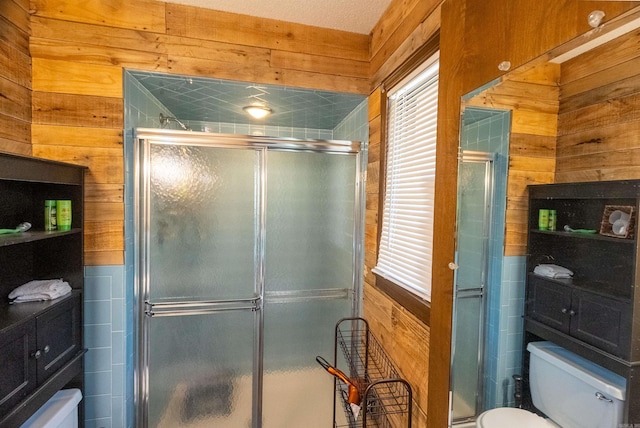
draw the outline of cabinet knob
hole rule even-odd
[[[36,359],[38,359],[42,356],[42,352],[39,350],[38,350],[33,353],[32,352],[32,357]]]
[[[454,263],[455,262],[451,262],[448,264],[448,268],[451,270],[457,270],[459,268],[458,264]]]
[[[47,344],[44,348],[44,352],[45,354],[49,352],[50,350],[50,346],[48,345]]]
[[[577,313],[573,310],[571,310],[569,313],[570,316],[573,316]]]
[[[565,314],[569,311],[565,308],[562,308],[561,312],[564,314]]]

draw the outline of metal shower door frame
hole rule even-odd
[[[484,374],[482,369],[484,365],[484,348],[486,315],[487,311],[488,284],[489,276],[490,242],[492,231],[493,205],[495,182],[495,167],[496,153],[467,150],[460,150],[458,158],[458,167],[459,175],[464,163],[481,163],[485,165],[484,184],[484,202],[485,210],[483,214],[483,263],[480,287],[461,290],[458,290],[458,260],[456,260],[452,317],[451,364],[449,411],[450,417],[449,426],[458,422],[468,422],[470,418],[459,421],[453,420],[453,374],[457,328],[456,315],[458,299],[476,298],[481,299],[480,319],[478,321],[478,344],[477,363],[480,368],[478,372],[476,399],[476,413],[472,419],[478,416],[478,410],[483,407]],[[456,218],[456,255],[458,254],[459,238],[458,223],[461,216],[470,214],[461,212],[461,205],[458,200]],[[460,194],[458,189],[458,198]]]
[[[149,190],[149,145],[154,144],[179,145],[254,150],[259,158],[255,178],[256,212],[256,237],[254,253],[255,283],[254,287],[255,295],[253,299],[242,299],[231,301],[202,302],[199,313],[213,313],[232,310],[251,310],[255,313],[252,412],[253,428],[262,428],[262,400],[263,376],[265,277],[264,273],[265,257],[267,170],[267,152],[272,151],[309,152],[354,155],[356,164],[353,243],[352,314],[359,315],[361,309],[362,287],[362,271],[364,224],[363,204],[366,175],[366,167],[360,142],[336,140],[304,140],[285,138],[232,135],[158,129],[139,128],[135,130],[134,141],[134,261],[134,311],[135,333],[134,399],[136,411],[136,426],[147,427],[148,423],[147,413],[149,392],[148,384],[149,380],[149,324],[152,316],[171,316],[193,309],[179,303],[171,303],[152,306],[146,301],[149,294],[149,246],[148,242],[150,209],[148,196],[142,201],[142,195]],[[288,295],[294,299],[298,296]]]

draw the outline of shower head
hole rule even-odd
[[[159,114],[159,119],[161,127],[164,128],[172,121],[176,122],[183,130],[191,131],[191,128],[185,125],[183,122],[178,119],[174,117],[166,116],[162,113]]]

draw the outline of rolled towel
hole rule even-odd
[[[9,294],[10,303],[16,303],[34,301],[52,300],[63,296],[70,293],[72,289],[68,283],[60,279],[54,279],[50,280],[33,280],[18,287]]]
[[[574,275],[572,271],[564,267],[553,264],[540,264],[533,269],[535,274],[550,278],[570,278]]]

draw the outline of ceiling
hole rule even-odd
[[[363,34],[369,34],[392,0],[268,0],[264,1],[248,0],[170,0],[169,2],[235,13],[296,23]]]
[[[272,85],[253,85],[245,82],[134,71],[128,72],[134,78],[164,105],[175,117],[184,122],[253,123],[264,125],[332,130],[366,98],[359,95]],[[242,108],[253,103],[256,93],[274,111],[271,115],[259,121],[251,120]]]

